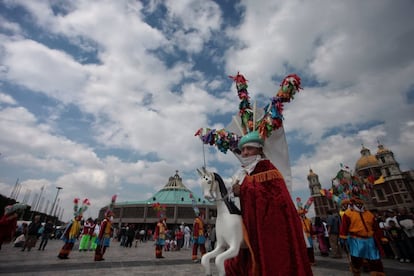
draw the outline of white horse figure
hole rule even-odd
[[[210,263],[210,259],[215,257],[215,264],[218,270],[220,276],[225,276],[225,271],[224,264],[226,260],[237,256],[242,245],[244,246],[243,231],[243,224],[240,210],[235,206],[233,202],[229,200],[227,190],[222,179],[217,173],[209,172],[204,167],[200,170],[196,169],[201,178],[201,184],[203,192],[203,196],[210,201],[215,201],[217,206],[216,231],[217,242],[214,250],[204,255],[201,260],[201,263],[204,268],[207,275],[211,275]]]

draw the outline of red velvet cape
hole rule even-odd
[[[0,220],[0,247],[3,242],[11,242],[12,240],[17,227],[17,217],[13,218],[11,218],[7,215],[3,215]]]
[[[312,275],[311,267],[308,259],[302,226],[296,209],[290,196],[283,178],[271,162],[267,160],[262,160],[256,166],[250,176],[246,176],[241,186],[240,193],[240,199],[242,211],[243,222],[246,228],[251,246],[255,256],[256,271],[252,271],[253,263],[248,249],[241,249],[238,256],[225,262],[226,275],[249,275],[272,276],[281,275],[285,276],[298,275],[304,276]]]

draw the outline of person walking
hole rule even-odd
[[[91,237],[91,228],[95,227],[94,226],[93,220],[90,216],[84,223],[83,225],[81,239],[79,245],[79,251],[88,251],[89,244]]]
[[[38,250],[42,250],[44,251],[49,239],[51,235],[54,230],[54,226],[51,220],[48,220],[44,226],[43,233],[42,231],[41,238],[41,242],[39,246]]]
[[[95,251],[97,246],[97,242],[96,241],[99,234],[100,228],[100,223],[99,219],[95,219],[94,222],[94,226],[95,227],[91,228],[91,241],[89,249],[89,251]]]
[[[191,230],[189,226],[187,225],[185,225],[184,230],[184,243],[183,248],[188,250],[189,248],[190,250],[191,231]]]
[[[234,196],[239,197],[244,228],[244,237],[248,238],[249,249],[240,248],[239,255],[225,262],[226,275],[299,275],[307,276],[312,275],[311,267],[307,256],[305,240],[300,220],[287,187],[284,176],[274,164],[278,163],[288,180],[290,172],[287,144],[283,127],[282,114],[284,103],[291,102],[295,93],[300,92],[301,78],[295,74],[288,75],[283,79],[279,90],[268,105],[263,108],[264,112],[257,111],[255,105],[250,105],[250,99],[247,89],[247,79],[238,72],[236,76],[228,76],[236,82],[237,94],[240,100],[238,113],[239,119],[235,115],[227,129],[218,130],[206,128],[200,128],[194,135],[199,136],[204,144],[215,145],[220,151],[225,153],[229,150],[234,153],[241,163],[240,170],[233,176],[232,189]]]
[[[313,227],[313,231],[316,236],[318,242],[318,246],[321,256],[325,256],[323,257],[329,256],[329,249],[327,243],[326,245],[325,232],[325,228],[322,221],[320,217],[316,216],[318,217],[315,217],[315,221]]]
[[[264,143],[258,132],[254,131],[242,137],[239,143],[242,160],[242,173],[233,186],[233,191],[235,195],[240,197],[243,221],[255,256],[251,256],[244,248],[240,250],[239,256],[230,260],[226,261],[226,274],[231,275],[245,275],[248,271],[261,275],[307,275],[312,275],[302,228],[297,212],[285,184],[283,177],[276,167],[267,159],[263,151]],[[257,271],[252,271],[256,264]],[[270,235],[273,239],[267,239]]]
[[[347,248],[351,257],[351,271],[354,276],[358,276],[361,275],[361,267],[363,266],[364,260],[367,260],[370,274],[378,276],[385,275],[381,257],[382,252],[380,252],[381,248],[377,246],[382,236],[381,232],[378,225],[375,220],[375,216],[369,211],[365,209],[364,201],[356,196],[350,199],[352,208],[346,210],[342,217],[342,221],[340,229],[340,237]]]
[[[111,199],[111,202],[108,208],[105,213],[105,217],[103,221],[101,223],[99,233],[96,240],[97,246],[95,252],[94,260],[97,261],[103,261],[104,259],[103,257],[107,249],[110,245],[111,238],[113,234],[112,222],[113,220],[114,212],[112,211],[116,200],[117,195],[113,195]]]
[[[165,244],[167,230],[166,219],[165,217],[161,217],[156,225],[154,233],[155,245],[155,257],[158,258],[164,258],[164,256],[162,255]]]
[[[336,212],[335,215],[332,211],[328,211],[327,214],[328,214],[327,219],[327,226],[329,237],[329,242],[331,247],[332,257],[333,258],[342,258],[341,247],[340,249],[339,242],[339,236],[340,218],[338,214]]]
[[[21,251],[25,251],[26,247],[28,251],[31,251],[31,248],[35,247],[36,245],[37,240],[39,236],[39,230],[42,226],[40,219],[40,215],[36,215],[31,223],[30,223],[28,227],[26,240],[24,245]]]
[[[196,216],[194,220],[193,227],[193,240],[194,240],[192,252],[192,258],[193,262],[199,262],[198,257],[197,259],[198,253],[198,248],[200,248],[200,251],[201,257],[206,253],[206,249],[205,245],[206,241],[204,229],[204,223],[202,218],[198,209],[196,209]]]
[[[80,222],[83,216],[83,214],[87,209],[90,204],[89,199],[83,199],[81,207],[78,207],[80,198],[74,198],[74,217],[70,223],[66,227],[60,239],[63,240],[64,244],[60,250],[57,257],[60,259],[69,259],[69,255],[73,248],[75,243],[78,238],[80,234],[81,227]]]
[[[313,227],[312,223],[310,219],[306,217],[306,212],[308,212],[304,209],[302,208],[297,210],[300,217],[304,234],[306,247],[307,249],[307,253],[308,259],[311,265],[315,265],[315,260],[313,242]]]
[[[184,227],[178,227],[175,232],[175,237],[177,244],[177,248],[178,252],[183,246],[184,242],[184,233],[182,229]]]
[[[127,226],[127,230],[126,234],[127,238],[125,243],[125,247],[127,247],[131,248],[132,246],[135,235],[135,225],[133,224],[129,224],[128,228]]]

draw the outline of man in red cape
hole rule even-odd
[[[17,203],[13,205],[9,205],[5,207],[4,215],[0,218],[0,250],[3,243],[8,243],[12,241],[14,237],[15,232],[16,232],[18,216],[18,210],[26,208],[26,205]]]
[[[241,249],[238,256],[225,262],[226,275],[259,275],[263,276],[288,275],[301,275],[305,276],[313,275],[307,254],[305,242],[300,220],[285,183],[283,177],[279,171],[263,154],[263,146],[264,142],[256,131],[246,134],[240,141],[239,146],[241,152],[242,172],[238,178],[239,182],[233,185],[233,191],[240,199],[243,220],[254,257],[248,249]]]

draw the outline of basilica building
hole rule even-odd
[[[121,228],[122,225],[133,224],[143,229],[154,226],[158,220],[157,213],[153,208],[153,203],[158,203],[166,207],[166,213],[167,223],[170,225],[188,224],[192,225],[195,215],[193,207],[195,204],[203,216],[206,224],[211,224],[215,223],[215,218],[217,213],[215,204],[209,202],[204,199],[197,196],[183,184],[182,179],[176,170],[175,175],[170,177],[164,187],[147,200],[139,201],[117,202],[113,210],[115,214],[113,224]],[[100,208],[99,217],[102,220],[107,207]]]
[[[406,171],[401,171],[392,151],[386,148],[379,142],[377,151],[374,156],[369,149],[363,146],[360,152],[361,156],[356,162],[353,174],[365,179],[371,178],[374,180],[369,197],[366,203],[368,209],[372,210],[383,211],[389,209],[394,209],[403,208],[414,209],[414,170]],[[334,211],[338,210],[335,202],[327,197],[322,195],[320,191],[324,188],[330,189],[332,187],[322,187],[317,174],[310,170],[307,177],[310,191],[314,201],[315,215],[321,217],[326,217],[328,210]]]

